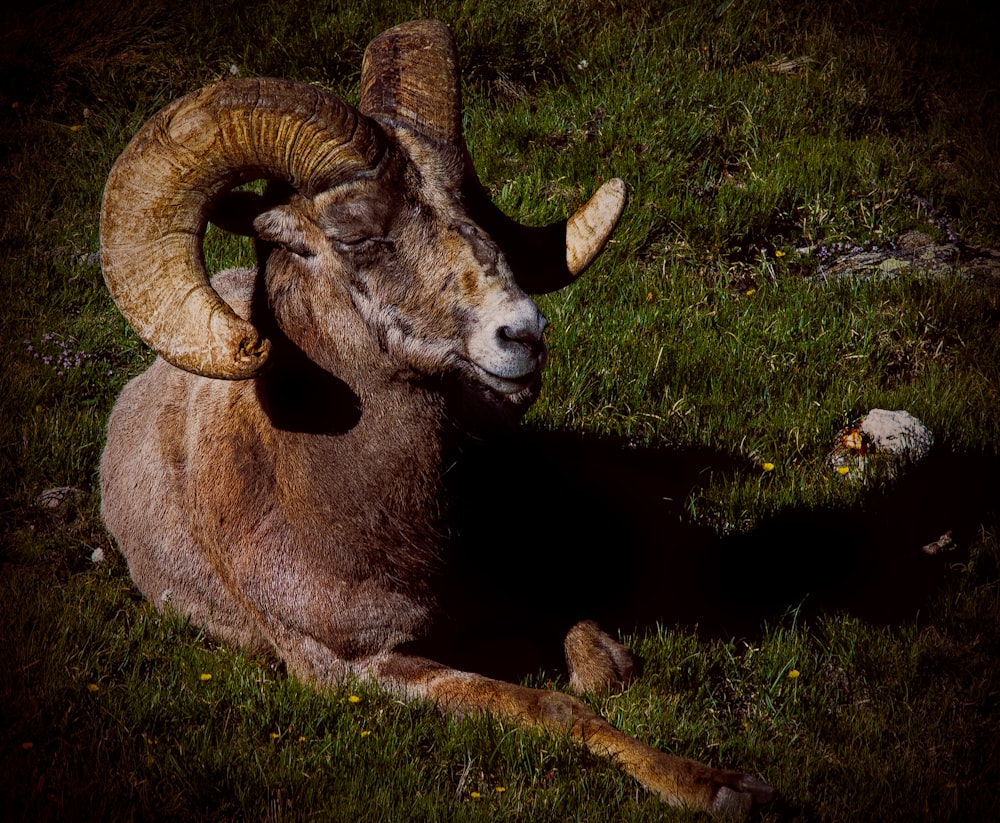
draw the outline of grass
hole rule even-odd
[[[278,75],[313,82],[355,101],[362,49],[371,37],[397,21],[433,15],[453,26],[462,60],[468,141],[482,177],[503,209],[530,223],[559,218],[612,173],[629,182],[630,204],[614,242],[581,284],[539,300],[550,322],[551,363],[543,396],[526,421],[531,430],[630,443],[638,454],[697,455],[697,479],[662,507],[662,523],[683,520],[704,531],[744,585],[734,589],[741,631],[713,631],[694,612],[663,607],[663,622],[620,626],[644,662],[644,674],[626,694],[593,701],[614,723],[664,749],[759,774],[779,787],[780,799],[763,817],[775,820],[990,820],[1000,811],[1000,631],[1000,537],[995,473],[1000,445],[1000,302],[996,288],[961,275],[825,282],[816,277],[821,245],[885,245],[912,229],[971,248],[1000,245],[995,15],[970,3],[805,4],[746,0],[659,4],[582,0],[564,7],[532,2],[259,3],[108,0],[5,12],[0,49],[0,266],[2,562],[0,569],[0,808],[6,820],[164,819],[555,820],[662,820],[665,810],[611,767],[568,744],[485,719],[456,723],[350,684],[320,695],[290,679],[274,664],[218,645],[138,599],[98,516],[97,471],[107,415],[122,385],[151,359],[110,302],[95,262],[100,196],[109,168],[131,134],[167,100],[224,76]],[[854,483],[832,473],[825,457],[838,430],[874,407],[908,409],[935,432],[935,458],[891,484]],[[211,234],[207,254],[213,267],[251,262],[246,245]],[[66,512],[39,509],[39,492],[66,485],[83,491]],[[957,552],[933,564],[918,548],[953,528]],[[588,562],[602,572],[615,564],[622,547],[587,544]],[[693,549],[682,541],[667,547],[680,560]],[[707,470],[723,457],[735,470]],[[557,674],[526,672],[541,683]]]

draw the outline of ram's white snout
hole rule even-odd
[[[519,392],[538,377],[545,363],[546,351],[543,335],[547,322],[533,301],[524,294],[514,295],[498,289],[487,298],[468,342],[468,357],[479,378],[496,391],[506,394]]]

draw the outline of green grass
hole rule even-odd
[[[364,45],[389,24],[427,15],[448,21],[455,33],[463,69],[467,138],[481,176],[503,209],[532,224],[563,217],[611,174],[627,180],[631,201],[612,245],[579,285],[539,300],[550,322],[551,366],[528,426],[734,458],[737,471],[709,474],[669,511],[731,535],[746,535],[763,563],[808,564],[818,548],[808,529],[857,522],[885,537],[936,507],[961,544],[935,573],[931,595],[885,624],[844,605],[825,612],[792,600],[743,635],[720,637],[684,621],[646,628],[628,639],[644,661],[644,674],[625,695],[593,700],[614,723],[663,749],[759,774],[779,787],[780,799],[764,817],[776,820],[991,820],[1000,809],[997,731],[1000,726],[1000,540],[995,473],[1000,446],[1000,292],[961,275],[822,283],[811,248],[834,243],[883,245],[914,228],[942,240],[951,229],[967,247],[1000,247],[996,15],[963,3],[807,4],[745,0],[658,4],[588,0],[554,6],[529,0],[342,4],[108,0],[4,12],[0,52],[0,370],[0,541],[0,817],[17,820],[173,819],[532,820],[662,820],[665,809],[608,764],[568,744],[488,720],[445,722],[432,711],[350,684],[320,695],[290,679],[274,663],[219,646],[139,600],[98,516],[97,467],[113,398],[151,357],[117,313],[94,262],[101,191],[113,160],[143,121],[168,100],[224,76],[276,75],[314,82],[354,101]],[[893,484],[852,483],[831,472],[825,459],[837,430],[874,407],[908,409],[935,432],[940,477],[916,472]],[[211,234],[206,255],[214,268],[251,262],[247,245]],[[85,492],[64,518],[37,508],[38,493],[62,485]],[[794,523],[803,545],[771,554],[752,539]],[[895,585],[905,590],[919,573],[903,564]],[[925,480],[930,493],[917,497],[906,478]],[[967,464],[980,467],[982,478],[949,473]],[[612,546],[594,567],[616,562]],[[898,516],[886,500],[910,506]]]

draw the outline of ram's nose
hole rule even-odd
[[[535,355],[544,347],[543,334],[547,324],[546,319],[531,300],[526,298],[517,308],[517,312],[509,320],[498,327],[495,332],[496,343],[500,349],[509,348],[516,351],[522,348]]]
[[[532,300],[524,295],[517,298],[505,300],[482,318],[479,328],[469,339],[469,358],[478,369],[493,377],[509,381],[523,381],[535,378],[545,362],[546,350],[543,335],[547,321]]]

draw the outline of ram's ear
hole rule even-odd
[[[308,220],[296,209],[288,205],[280,205],[258,215],[253,221],[253,234],[262,241],[274,244],[302,257],[311,257],[318,254],[320,245],[325,242],[325,237],[316,225]]]
[[[240,190],[232,190],[224,193],[208,207],[208,221],[218,228],[231,233],[248,237],[255,235],[254,220],[267,209],[267,202],[264,196],[255,192]]]

